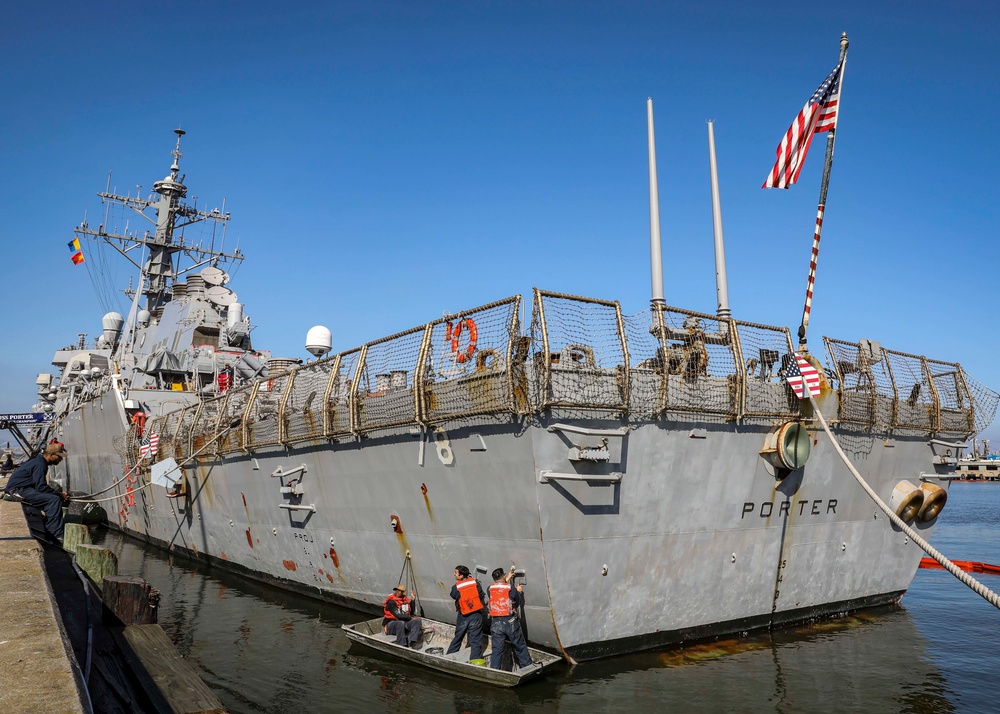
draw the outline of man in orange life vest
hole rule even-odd
[[[414,617],[410,598],[405,596],[405,585],[399,584],[384,602],[384,609],[383,630],[386,634],[395,635],[397,645],[404,646],[420,650],[419,642],[422,629],[422,624],[420,618]],[[410,596],[416,598],[415,591]]]
[[[522,600],[523,586],[519,584],[514,589],[508,584],[514,573],[514,567],[506,575],[501,567],[492,572],[494,582],[489,588],[489,609],[492,620],[491,631],[491,645],[492,649],[490,667],[494,669],[500,669],[502,655],[506,642],[510,641],[515,657],[520,667],[526,667],[532,664],[516,611]]]
[[[463,565],[457,565],[454,572],[456,583],[452,586],[450,594],[456,602],[457,617],[456,622],[455,635],[447,651],[448,655],[459,650],[467,632],[471,640],[471,649],[470,660],[481,659],[483,646],[482,619],[484,605],[486,598],[478,581],[471,577],[469,569]]]

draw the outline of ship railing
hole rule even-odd
[[[842,422],[881,432],[893,430],[971,434],[980,432],[992,422],[1000,397],[965,373],[960,364],[944,362],[884,348],[870,341],[853,342],[824,338],[838,388],[838,418]]]
[[[186,408],[163,425],[176,428],[171,442],[192,454],[239,415],[243,426],[221,438],[205,452],[210,455],[304,441],[366,435],[380,430],[432,423],[478,415],[509,412],[526,413],[529,409],[525,370],[508,367],[516,360],[523,362],[528,349],[520,335],[520,295],[452,315],[342,353],[318,360]]]
[[[629,319],[635,327],[630,334],[631,349],[635,355],[633,366],[634,397],[632,411],[637,414],[709,414],[729,419],[791,417],[797,414],[800,406],[782,377],[793,353],[789,329],[735,320],[668,306],[656,306],[651,310]]]
[[[648,419],[666,415],[692,420],[787,419],[800,415],[801,404],[783,378],[795,355],[789,328],[750,323],[663,305],[625,317],[618,302],[534,290],[529,334],[521,334],[519,296],[448,316],[344,352],[320,359],[153,419],[152,425],[161,435],[161,453],[182,458],[205,446],[205,456],[304,442],[359,438],[385,430],[435,427],[453,420],[492,414],[524,415],[548,410],[585,416],[615,414],[631,419]],[[837,383],[839,422],[869,430],[910,430],[967,433],[979,432],[992,421],[1000,396],[971,379],[959,365],[886,349],[868,341],[854,343],[824,338],[832,366],[826,374]],[[242,426],[227,431],[238,416]]]
[[[531,334],[533,381],[533,404],[536,409],[575,408],[616,411],[639,419],[668,414],[706,415],[724,419],[791,417],[799,413],[799,404],[782,377],[794,353],[789,329],[734,320],[669,306],[659,306],[625,318],[617,302],[535,290]]]
[[[629,364],[628,341],[620,303],[540,290],[536,288],[533,296],[530,338],[530,373],[534,376],[531,393],[531,404],[535,410],[564,407],[607,410],[624,414],[628,411],[631,387],[628,371],[623,366]]]

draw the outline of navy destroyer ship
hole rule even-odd
[[[625,314],[619,302],[541,290],[496,300],[334,354],[328,328],[308,330],[308,360],[274,357],[251,340],[251,325],[229,277],[242,252],[188,237],[197,225],[224,229],[230,214],[192,206],[180,168],[180,129],[171,167],[148,197],[99,193],[108,208],[147,218],[150,231],[116,230],[125,220],[78,226],[75,236],[134,260],[139,275],[128,314],[107,313],[97,342],[81,339],[52,358],[57,373],[38,375],[40,408],[55,414],[54,424],[38,438],[58,438],[70,456],[55,472],[66,488],[104,505],[111,528],[274,584],[367,611],[377,611],[405,563],[425,615],[444,621],[455,616],[449,592],[454,563],[516,565],[527,578],[525,624],[529,641],[578,660],[789,625],[899,601],[912,581],[922,553],[853,480],[817,423],[818,408],[863,477],[898,516],[928,538],[946,501],[948,483],[967,438],[982,431],[994,418],[998,397],[954,363],[906,353],[870,340],[823,339],[825,361],[794,346],[789,329],[655,303],[637,314]],[[799,352],[817,369],[819,395],[801,402],[786,380]]]

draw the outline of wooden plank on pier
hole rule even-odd
[[[133,653],[137,664],[133,669],[156,706],[157,711],[172,712],[176,714],[220,714],[227,711],[221,702],[201,679],[192,666],[182,658],[159,625],[131,625],[120,629],[118,638],[122,648]]]
[[[104,577],[103,598],[105,623],[109,625],[133,625],[156,624],[158,611],[156,606],[159,600],[159,592],[153,588],[141,577],[114,575]]]

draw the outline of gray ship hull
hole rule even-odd
[[[107,511],[113,525],[136,536],[228,566],[257,578],[369,611],[376,610],[393,585],[409,551],[420,599],[429,618],[454,618],[449,575],[457,562],[526,569],[527,631],[532,642],[581,659],[789,624],[898,600],[911,582],[923,552],[887,521],[853,479],[819,433],[808,465],[778,483],[758,454],[768,428],[661,421],[635,425],[619,440],[624,471],[619,481],[541,481],[540,473],[567,471],[565,432],[513,418],[450,428],[447,432],[453,462],[445,464],[419,434],[399,433],[352,443],[314,443],[258,450],[253,454],[206,458],[185,472],[186,496],[169,499],[165,488],[148,484],[127,493],[128,481],[119,483]],[[63,423],[61,437],[70,448],[68,487],[94,493],[122,479],[121,458],[109,447],[115,427],[122,430],[113,392],[82,408]],[[846,440],[865,479],[887,499],[895,482],[927,468],[930,451],[926,438],[882,440],[857,434]],[[305,466],[302,502],[316,510],[289,510],[272,472]],[[619,420],[586,423],[586,427],[621,428]],[[928,538],[934,524],[915,524]]]

